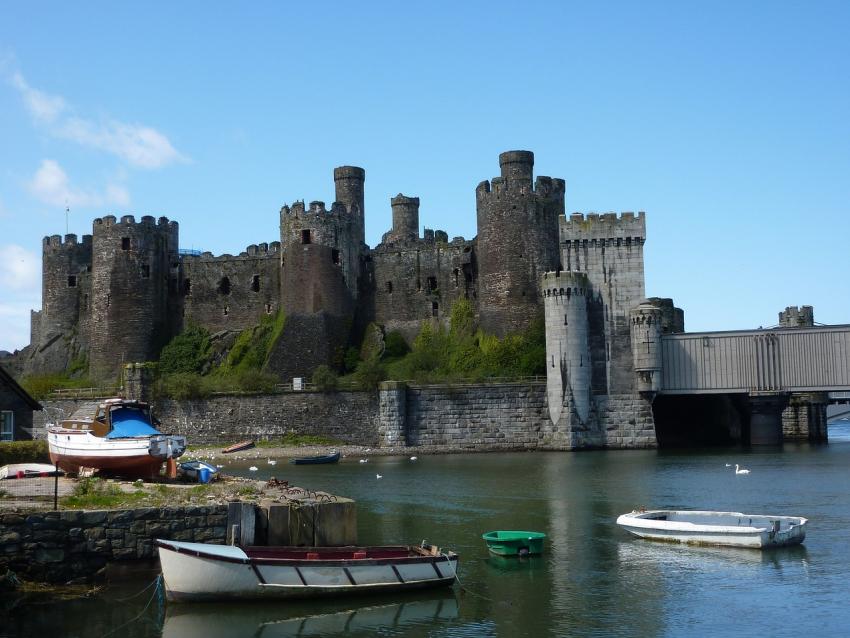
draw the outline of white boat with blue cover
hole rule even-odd
[[[746,514],[735,512],[680,510],[652,510],[648,511],[635,511],[618,517],[617,524],[636,536],[647,539],[688,544],[760,548],[794,545],[804,542],[808,520],[802,517]]]
[[[451,585],[456,581],[458,555],[453,552],[443,552],[434,546],[322,547],[317,548],[260,546],[243,547],[156,539],[155,543],[158,548],[166,596],[169,601],[296,598],[387,592]]]

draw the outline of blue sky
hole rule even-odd
[[[90,233],[92,219],[105,214],[164,215],[179,222],[181,247],[236,254],[252,243],[278,239],[278,208],[297,199],[333,201],[332,168],[349,163],[366,168],[366,241],[374,246],[391,224],[390,197],[400,192],[421,198],[420,224],[469,238],[475,236],[475,185],[499,173],[498,153],[512,148],[535,151],[537,173],[567,180],[567,212],[647,211],[646,288],[649,296],[671,297],[684,310],[687,330],[720,330],[775,325],[778,312],[788,305],[813,304],[818,323],[850,323],[847,249],[850,220],[850,2],[607,2],[251,3],[69,3],[29,1],[4,3],[0,34],[0,349],[17,349],[29,342],[29,308],[40,308],[41,237],[65,232],[65,200],[70,204],[70,233]]]

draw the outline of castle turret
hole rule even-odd
[[[485,331],[499,335],[524,329],[539,312],[540,300],[538,289],[539,278],[544,272],[560,269],[558,242],[558,217],[564,210],[564,180],[540,176],[532,185],[534,154],[527,151],[510,151],[500,154],[501,177],[482,182],[476,189],[478,236],[478,266],[480,322]]]
[[[67,234],[63,239],[58,235],[44,238],[42,258],[42,310],[39,334],[45,338],[58,333],[65,334],[76,328],[80,319],[80,312],[87,310],[90,288],[88,279],[92,264],[92,236],[84,235],[80,244],[75,234]]]
[[[804,305],[800,307],[794,306],[787,306],[785,310],[779,313],[779,327],[814,327],[813,307],[808,305]]]
[[[586,425],[590,416],[592,367],[590,348],[588,313],[588,298],[591,292],[586,274],[573,272],[548,272],[541,277],[541,288],[545,313],[547,388],[547,397],[551,421],[555,426]]]
[[[396,197],[391,198],[392,216],[392,230],[384,240],[387,241],[414,240],[418,238],[419,222],[419,209],[420,201],[418,197],[407,197],[399,193]]]
[[[663,332],[664,314],[664,309],[649,299],[630,311],[631,336],[633,361],[637,390],[652,399],[661,387],[662,359],[662,351],[661,336]]]
[[[90,369],[95,378],[103,379],[116,376],[124,363],[157,359],[162,346],[171,338],[173,330],[169,300],[175,298],[177,286],[176,278],[178,225],[161,216],[158,224],[152,216],[144,216],[138,224],[132,215],[123,216],[118,222],[112,215],[93,221],[92,295]]]
[[[334,169],[335,195],[336,201],[343,204],[353,220],[352,229],[352,237],[358,248],[365,243],[365,212],[364,195],[365,169],[354,166],[342,166]]]

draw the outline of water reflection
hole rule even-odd
[[[296,636],[369,635],[379,632],[384,635],[405,634],[419,627],[437,627],[458,618],[458,602],[450,589],[440,595],[403,599],[392,602],[369,599],[351,599],[345,602],[332,603],[270,604],[266,603],[190,604],[168,605],[161,634],[165,638],[185,638],[195,636],[207,638],[229,638],[233,636],[254,636],[260,638],[271,638]]]

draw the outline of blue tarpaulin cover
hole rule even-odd
[[[105,437],[109,439],[146,436],[161,434],[156,429],[151,426],[148,418],[142,410],[123,407],[112,411],[111,415],[113,430]]]

